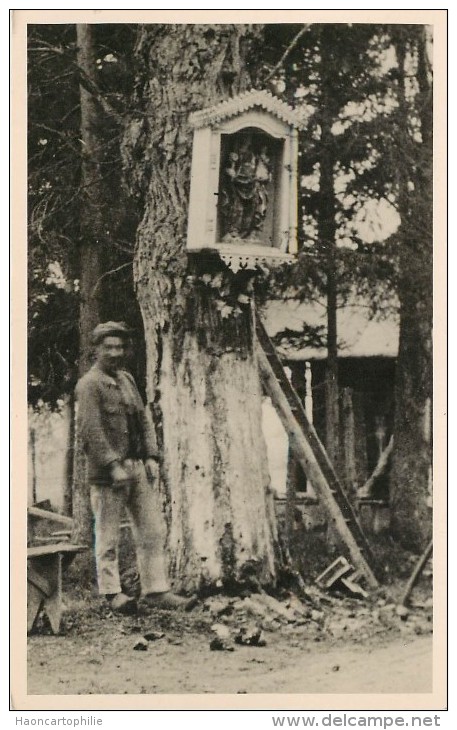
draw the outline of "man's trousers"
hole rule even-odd
[[[129,517],[136,548],[137,562],[141,585],[141,594],[157,593],[169,590],[164,551],[164,522],[155,490],[147,478],[144,465],[141,461],[129,460],[124,465],[131,475],[129,483],[121,487],[92,485],[90,489],[91,505],[95,520],[95,553],[99,594],[115,594],[121,592],[118,562],[118,551],[121,520],[126,510]]]

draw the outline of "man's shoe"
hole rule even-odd
[[[144,596],[142,600],[149,608],[157,608],[173,610],[185,610],[193,599],[186,598],[175,594],[170,591],[158,593],[151,593]]]
[[[136,612],[137,608],[137,603],[135,599],[121,592],[113,595],[114,596],[106,596],[109,605],[112,610],[116,612],[121,614],[130,615]]]

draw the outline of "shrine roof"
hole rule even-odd
[[[211,107],[192,113],[189,120],[192,125],[197,128],[209,126],[257,107],[277,117],[292,127],[304,128],[306,121],[304,112],[295,109],[266,90],[251,90],[235,97],[219,103]]]

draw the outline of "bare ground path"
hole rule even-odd
[[[346,645],[330,648],[315,644],[292,647],[282,640],[263,648],[241,647],[232,653],[210,652],[207,644],[192,636],[179,645],[161,640],[146,652],[132,651],[130,639],[117,637],[103,652],[94,644],[88,652],[85,639],[48,638],[45,647],[40,640],[31,641],[29,653],[30,664],[28,694],[115,694],[212,693],[216,694],[257,693],[426,693],[432,690],[432,637],[419,637],[406,640],[398,637],[385,643],[366,647]]]
[[[368,606],[347,602],[335,603],[324,611],[308,610],[306,617],[288,621],[286,616],[263,617],[263,633],[267,646],[245,646],[229,642],[233,651],[211,651],[212,626],[223,623],[233,635],[241,624],[252,622],[248,600],[236,600],[228,616],[221,601],[210,602],[181,617],[165,612],[155,612],[130,618],[114,616],[95,603],[89,609],[82,604],[74,606],[66,615],[64,636],[55,636],[38,633],[28,638],[28,694],[89,694],[302,693],[424,693],[432,692],[432,661],[431,610],[418,609],[405,621],[396,615],[392,605]],[[145,650],[135,650],[134,645],[152,630],[158,638],[145,642]]]

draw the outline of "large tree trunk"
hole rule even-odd
[[[94,96],[80,85],[81,134],[82,146],[81,184],[83,190],[81,215],[80,274],[79,357],[78,371],[80,376],[86,372],[90,364],[91,334],[99,319],[99,284],[101,273],[101,248],[104,237],[104,206],[105,192],[102,174],[102,139],[100,133],[102,125],[101,110]],[[77,543],[91,544],[92,540],[92,522],[86,471],[86,461],[78,435],[76,433],[73,478],[73,500],[72,511],[74,523],[72,538]],[[96,82],[96,59],[92,25],[80,24],[77,27],[77,59],[79,67],[86,78]]]
[[[147,390],[159,442],[163,448],[162,487],[168,522],[168,543],[171,557],[170,570],[175,586],[189,590],[220,587],[232,589],[250,579],[269,586],[275,583],[279,564],[278,546],[264,439],[261,429],[261,388],[255,354],[252,306],[244,305],[238,317],[223,317],[216,305],[217,290],[205,285],[197,271],[190,279],[185,250],[192,136],[188,121],[189,112],[208,106],[245,89],[249,81],[245,69],[245,58],[259,29],[245,26],[144,26],[137,50],[144,66],[137,90],[140,106],[146,114],[137,123],[134,119],[126,136],[125,150],[130,184],[144,195],[145,212],[138,234],[134,273],[144,323],[147,349]],[[239,276],[226,275],[230,286],[235,286]]]
[[[269,520],[269,476],[261,424],[261,390],[256,363],[247,341],[253,332],[245,332],[245,354],[230,352],[215,353],[200,344],[196,331],[187,331],[182,342],[177,342],[171,331],[163,337],[163,355],[159,378],[162,399],[164,460],[170,530],[169,543],[172,559],[172,574],[186,589],[194,589],[204,584],[214,584],[221,580],[227,586],[242,581],[252,569],[261,583],[270,583],[275,575],[274,543],[275,535]]]
[[[405,547],[421,552],[427,544],[431,531],[431,513],[428,503],[428,493],[431,463],[431,432],[430,423],[432,388],[432,266],[433,250],[432,213],[432,89],[425,63],[425,28],[417,28],[416,34],[419,94],[418,100],[421,122],[421,142],[407,137],[408,103],[405,93],[405,37],[396,41],[400,72],[400,108],[403,113],[404,124],[399,142],[400,168],[400,206],[402,238],[400,256],[400,343],[396,375],[393,467],[391,481],[392,530]]]

